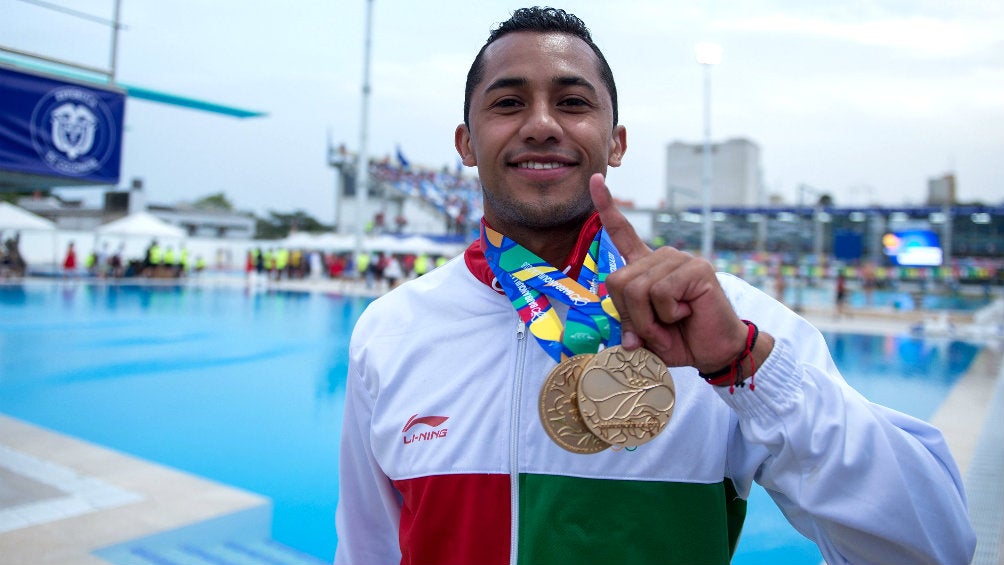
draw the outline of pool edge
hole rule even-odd
[[[95,550],[243,511],[272,505],[268,498],[119,452],[4,415],[0,413],[0,444],[15,452],[51,464],[56,473],[84,483],[109,485],[118,491],[134,495],[113,506],[80,508],[72,493],[67,493],[67,504],[78,506],[77,511],[61,516],[57,513],[33,524],[0,533],[0,551],[6,562],[39,565],[95,565],[108,563],[92,554]]]

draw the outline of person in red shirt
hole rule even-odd
[[[75,274],[77,265],[75,248],[73,242],[69,242],[67,252],[63,264],[64,274],[71,276]]]

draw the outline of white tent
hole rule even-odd
[[[423,253],[452,257],[463,251],[467,244],[452,244],[440,243],[424,236],[415,235],[404,237],[386,234],[375,236],[368,236],[362,240],[363,250],[367,252],[379,252],[397,254],[414,254]],[[291,234],[286,238],[277,242],[261,242],[261,248],[281,246],[293,249],[296,248],[318,250],[326,252],[354,252],[356,243],[355,236],[351,234],[338,234],[329,232],[320,234],[313,234],[301,232]]]
[[[384,234],[364,240],[364,247],[370,251],[379,251],[396,254],[413,254],[424,253],[451,257],[462,251],[467,245],[456,245],[440,243],[424,236],[414,235],[406,237],[399,237],[387,234]]]
[[[184,229],[165,222],[146,212],[138,212],[97,227],[98,236],[116,236],[120,237],[135,236],[143,236],[153,238],[165,238],[182,239],[186,237],[187,233]]]
[[[439,255],[444,255],[452,257],[465,247],[464,245],[439,243],[429,238],[421,236],[411,236],[402,240],[401,244],[403,248],[413,253],[425,253]]]
[[[99,226],[94,232],[94,240],[92,249],[100,254],[112,255],[112,249],[117,248],[116,253],[120,254],[125,265],[134,258],[143,258],[154,239],[167,252],[173,248],[184,246],[187,234],[186,230],[168,223],[144,211],[140,211]]]
[[[15,241],[15,249],[22,262],[29,262],[34,266],[45,261],[40,258],[48,256],[53,264],[57,261],[58,253],[58,233],[55,223],[47,219],[32,213],[22,208],[6,202],[0,202],[0,245],[5,245],[4,252],[8,241]]]
[[[329,232],[316,234],[301,232],[291,234],[280,242],[281,245],[288,248],[315,249],[327,252],[336,252],[351,251],[354,247],[354,236],[347,234],[338,234]],[[262,242],[261,247],[265,248],[276,245],[268,242]]]
[[[51,231],[55,229],[55,224],[49,220],[16,206],[6,202],[0,202],[0,231],[7,230],[16,230]]]

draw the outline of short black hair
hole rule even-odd
[[[591,48],[598,58],[600,77],[610,93],[613,115],[613,125],[617,126],[618,118],[617,91],[611,68],[598,46],[593,41],[586,25],[580,18],[561,9],[536,7],[517,9],[509,19],[503,22],[490,32],[489,37],[476,56],[468,73],[465,87],[464,122],[469,128],[469,118],[471,99],[474,89],[484,79],[484,66],[483,55],[489,45],[507,34],[518,32],[533,32],[546,33],[553,32],[571,35],[580,38]]]

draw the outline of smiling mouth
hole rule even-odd
[[[516,168],[523,169],[546,170],[555,169],[567,166],[569,165],[567,163],[549,162],[523,161],[515,164]]]

